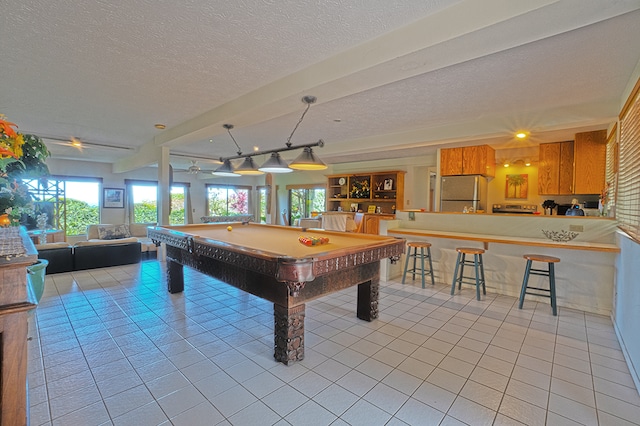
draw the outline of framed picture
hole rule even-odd
[[[393,179],[385,179],[384,182],[384,190],[393,190]]]
[[[376,211],[376,206],[374,205],[369,205],[368,208],[368,213],[375,213]]]
[[[528,174],[506,174],[505,194],[505,198],[527,199],[528,190]]]
[[[124,189],[116,188],[104,188],[103,199],[103,208],[124,208]]]
[[[357,212],[359,208],[359,204],[357,203],[351,203],[351,211],[353,212]]]

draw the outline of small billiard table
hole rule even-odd
[[[368,322],[378,317],[379,261],[388,258],[395,262],[404,251],[405,240],[391,237],[354,233],[333,232],[316,229],[306,231],[301,228],[238,222],[228,223],[149,227],[148,236],[157,244],[166,243],[168,292],[173,293],[182,292],[184,288],[183,266],[188,266],[247,292],[274,303],[274,319],[275,359],[286,364],[304,359],[304,329],[305,303],[327,294],[357,285],[357,317]],[[299,241],[300,236],[329,239],[328,243],[308,246]]]

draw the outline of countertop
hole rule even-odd
[[[577,241],[573,240],[568,242],[555,242],[547,239],[537,238],[518,237],[473,233],[467,233],[447,231],[435,231],[423,229],[401,228],[395,228],[386,230],[389,235],[410,235],[422,237],[430,237],[454,239],[483,242],[486,249],[489,243],[509,244],[544,247],[554,248],[608,252],[620,252],[620,248],[613,244]]]

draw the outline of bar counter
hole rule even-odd
[[[562,306],[599,314],[610,315],[613,308],[613,291],[616,260],[620,250],[616,243],[617,222],[613,219],[603,218],[527,215],[441,213],[411,212],[415,220],[410,220],[408,210],[396,213],[396,220],[381,221],[381,234],[404,238],[408,241],[426,241],[432,243],[432,254],[436,281],[451,286],[458,247],[476,247],[485,249],[484,259],[487,293],[495,293],[518,297],[523,278],[525,265],[524,254],[533,253],[558,257],[562,260],[556,267],[557,302],[562,315]],[[567,242],[555,242],[546,238],[542,233],[542,229],[555,231],[575,229],[581,230],[574,240]],[[386,264],[381,272],[383,279],[401,279],[404,259],[394,265]],[[548,299],[527,295],[527,300],[532,302],[537,300],[548,306]],[[546,286],[545,277],[531,277],[542,286]]]

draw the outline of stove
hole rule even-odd
[[[522,214],[535,214],[537,211],[537,206],[528,204],[494,204],[492,211],[494,213]]]

